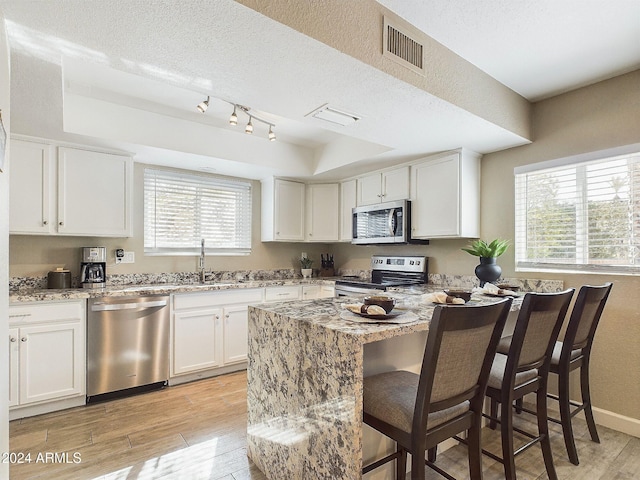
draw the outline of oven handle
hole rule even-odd
[[[106,311],[129,310],[144,308],[163,307],[167,306],[167,300],[157,300],[159,301],[154,301],[134,303],[111,304],[103,303],[96,303],[92,305],[91,310],[94,311]]]
[[[393,208],[389,210],[388,221],[389,234],[393,237],[395,236],[396,212],[396,210],[397,209]]]

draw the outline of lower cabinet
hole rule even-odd
[[[335,289],[333,285],[302,285],[302,299],[307,300],[325,298],[331,298],[335,296]]]
[[[242,368],[247,359],[248,304],[262,302],[264,289],[239,289],[216,292],[178,294],[174,295],[174,300],[171,333],[171,377],[176,377],[210,371],[215,374],[217,369],[226,368],[226,371],[232,371],[234,366]]]
[[[85,350],[85,308],[86,300],[73,302],[24,304],[9,307],[9,340],[10,352],[9,361],[10,383],[9,387],[10,407],[15,410],[22,407],[41,406],[30,414],[42,413],[63,407],[85,403],[85,373],[86,369]],[[48,402],[73,399],[70,404],[47,407]],[[19,418],[19,414],[11,417]]]

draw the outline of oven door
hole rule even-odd
[[[361,286],[353,285],[349,285],[343,284],[336,282],[335,287],[335,297],[353,296],[364,295],[378,294],[382,291],[386,291],[384,287],[376,288],[370,288]]]
[[[353,232],[352,244],[388,244],[407,243],[409,230],[409,200],[397,201],[357,207],[352,210]]]

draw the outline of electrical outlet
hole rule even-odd
[[[135,263],[135,253],[133,252],[122,251],[122,252],[117,251],[116,254],[116,264]]]

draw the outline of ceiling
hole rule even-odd
[[[136,161],[253,178],[275,175],[321,180],[342,178],[440,151],[463,147],[485,154],[531,142],[523,123],[530,103],[640,68],[640,0],[585,1],[447,0],[363,0],[359,2],[328,2],[319,8],[345,9],[329,12],[356,24],[357,8],[390,10],[441,44],[438,58],[464,68],[470,75],[458,76],[445,68],[431,73],[431,78],[443,77],[451,92],[417,82],[405,72],[366,59],[349,50],[346,39],[327,39],[321,21],[306,20],[296,24],[295,11],[284,22],[276,10],[291,7],[285,0],[264,2],[261,13],[235,1],[173,0],[0,1],[12,50],[11,122],[14,133],[133,152]],[[240,115],[238,127],[229,126],[230,102],[250,106],[255,115],[276,125],[277,142],[267,141],[267,126],[254,121],[254,135],[243,134],[247,118]],[[361,117],[354,125],[340,126],[310,117],[309,113],[326,103]],[[475,92],[480,84],[493,103],[464,99],[465,92]],[[208,95],[212,96],[208,111],[202,115],[194,107]],[[364,27],[377,35],[380,24],[375,21]]]

